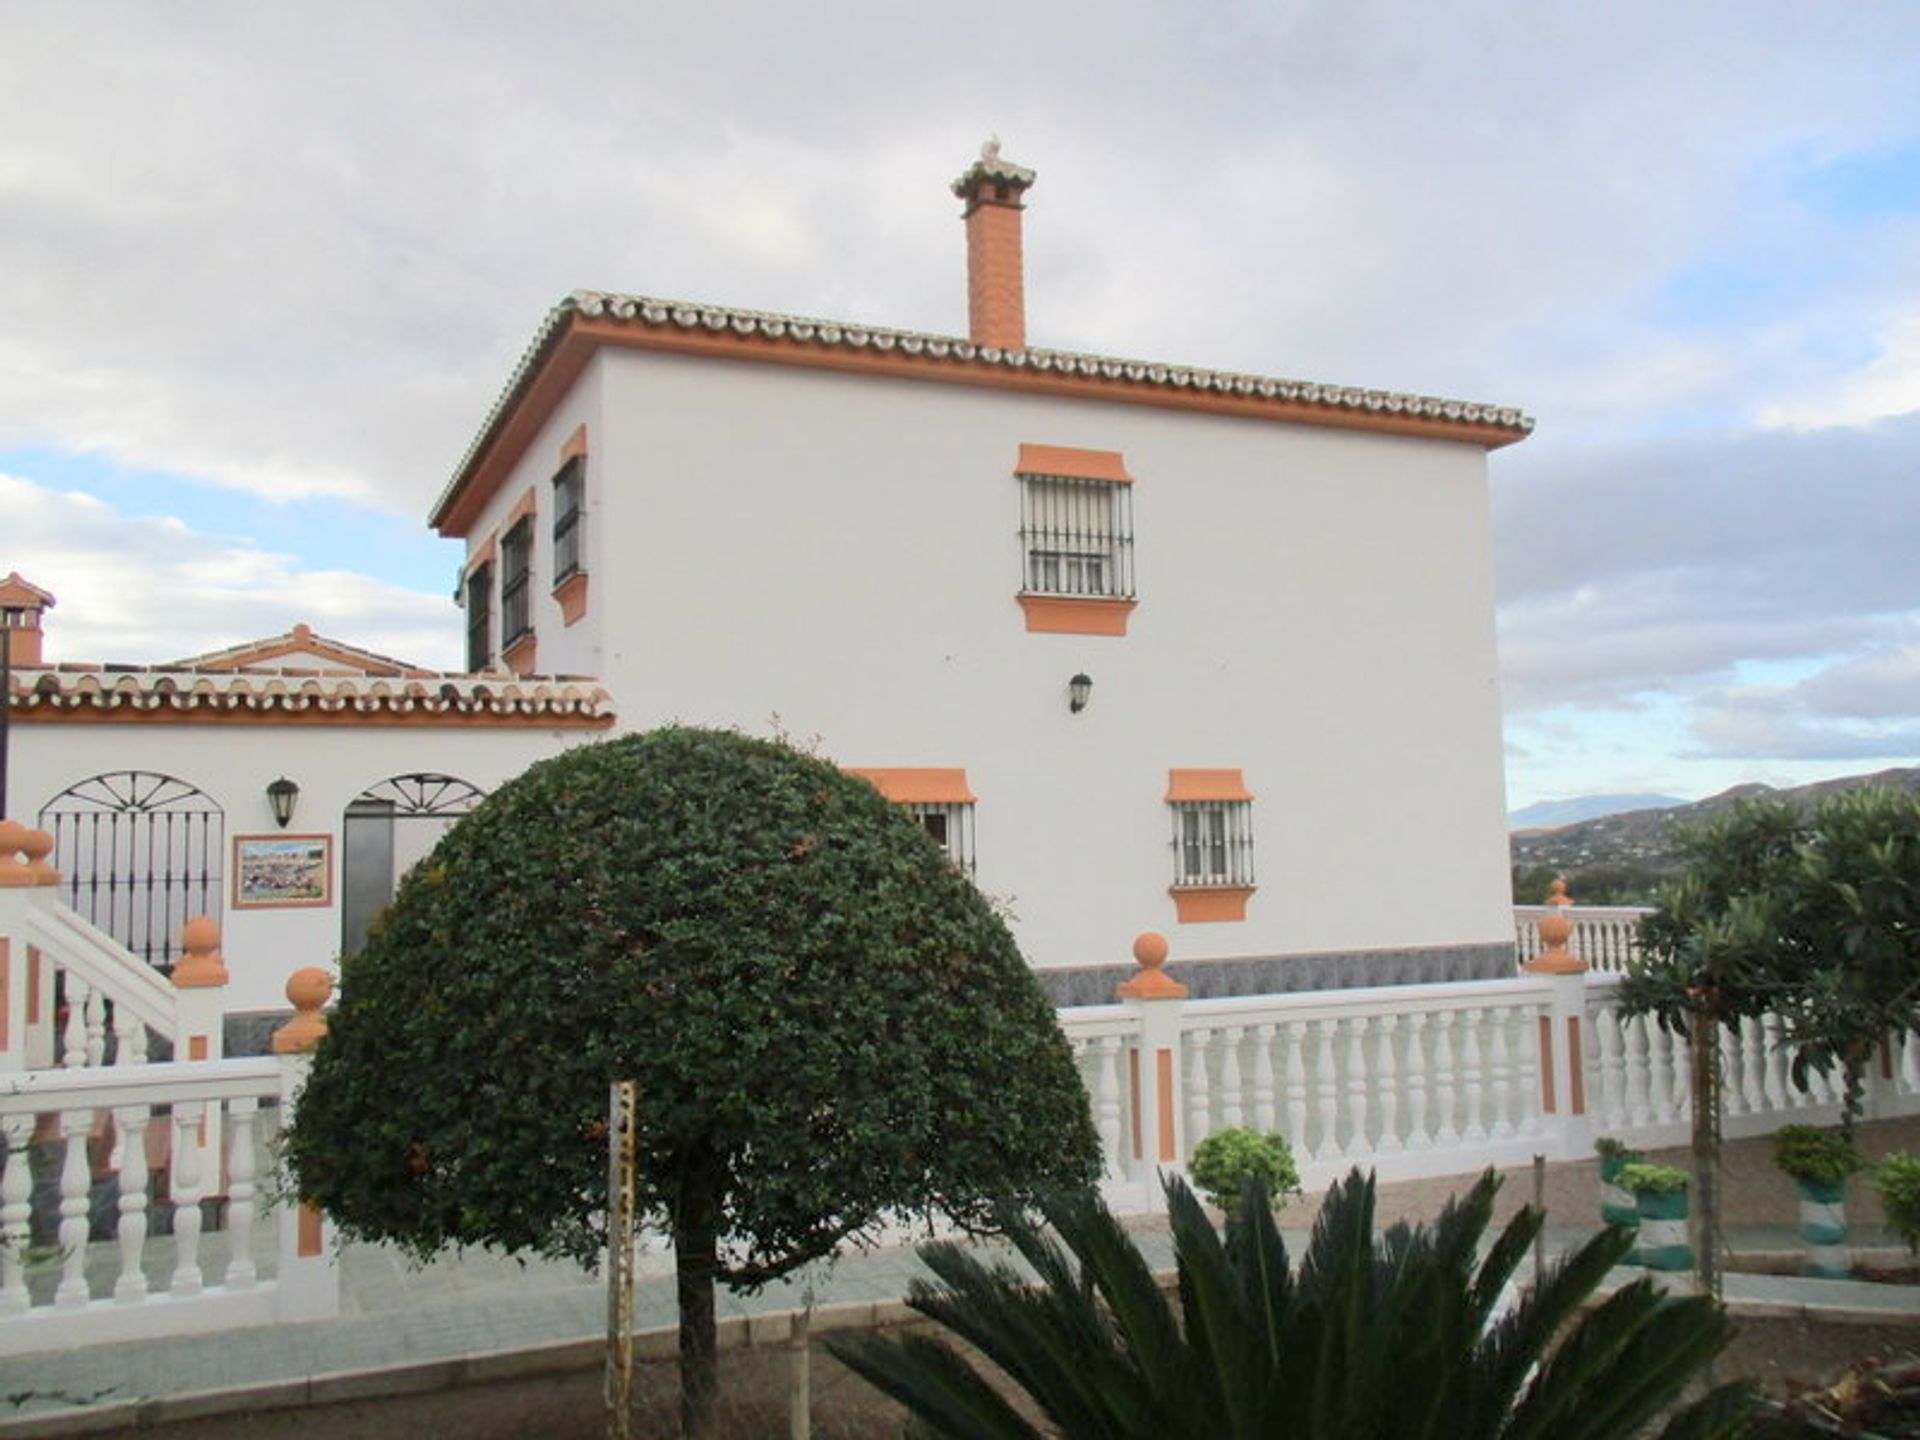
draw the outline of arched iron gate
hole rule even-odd
[[[55,837],[54,863],[61,873],[63,896],[73,908],[155,968],[169,973],[179,950],[184,921],[201,913],[220,917],[223,907],[224,812],[214,800],[187,782],[160,773],[129,770],[96,775],[65,790],[41,809],[38,823]]]

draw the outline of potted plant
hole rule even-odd
[[[1920,1255],[1920,1157],[1897,1151],[1885,1157],[1873,1170],[1869,1181],[1880,1195],[1887,1221],[1913,1254]]]
[[[1632,1229],[1638,1226],[1638,1212],[1634,1196],[1619,1183],[1620,1172],[1626,1165],[1643,1161],[1644,1154],[1611,1137],[1601,1137],[1594,1142],[1598,1157],[1601,1192],[1601,1216],[1603,1223]]]
[[[1635,1196],[1639,1223],[1639,1242],[1632,1255],[1632,1262],[1656,1271],[1681,1271],[1692,1267],[1692,1254],[1687,1232],[1689,1173],[1673,1167],[1636,1162],[1623,1166],[1617,1182]]]
[[[1234,1126],[1211,1133],[1196,1147],[1188,1170],[1193,1181],[1217,1208],[1231,1216],[1240,1204],[1243,1187],[1249,1179],[1260,1178],[1276,1206],[1303,1192],[1295,1158],[1285,1135]]]
[[[1796,1182],[1800,1198],[1800,1234],[1806,1249],[1806,1274],[1821,1278],[1845,1278],[1851,1273],[1844,1205],[1846,1179],[1861,1167],[1861,1158],[1848,1136],[1805,1124],[1784,1126],[1774,1136],[1775,1165]]]

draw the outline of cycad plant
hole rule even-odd
[[[1004,1383],[990,1381],[945,1340],[927,1335],[840,1337],[830,1347],[843,1362],[908,1408],[924,1434],[970,1440],[1095,1440],[1398,1440],[1535,1440],[1617,1440],[1647,1431],[1665,1415],[1669,1440],[1740,1435],[1752,1403],[1747,1385],[1727,1385],[1676,1411],[1681,1392],[1731,1337],[1723,1311],[1706,1297],[1671,1297],[1641,1279],[1582,1312],[1603,1277],[1632,1247],[1631,1232],[1609,1226],[1521,1291],[1510,1282],[1544,1220],[1539,1210],[1523,1209],[1481,1254],[1500,1180],[1491,1170],[1429,1226],[1395,1225],[1376,1240],[1374,1178],[1357,1170],[1330,1191],[1301,1264],[1293,1268],[1260,1185],[1252,1182],[1221,1237],[1183,1181],[1166,1187],[1179,1276],[1176,1305],[1113,1214],[1090,1192],[1054,1199],[1041,1207],[1045,1224],[1009,1213],[1007,1231],[1034,1276],[945,1243],[920,1250],[938,1283],[915,1283],[908,1303],[971,1345],[1003,1373]]]

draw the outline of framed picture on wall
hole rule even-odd
[[[288,835],[282,834],[256,834],[234,836],[232,905],[236,909],[328,906],[332,904],[332,836],[327,834]]]

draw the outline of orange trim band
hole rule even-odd
[[[1024,613],[1027,631],[1035,633],[1056,633],[1124,637],[1128,631],[1129,618],[1137,603],[1133,600],[1032,594],[1022,593],[1017,598]]]
[[[40,951],[35,947],[29,946],[27,950],[26,999],[26,1020],[29,1025],[37,1024],[41,1017],[41,977],[42,961]]]
[[[576,458],[584,457],[588,452],[588,434],[586,424],[578,425],[562,446],[561,459],[563,463]]]
[[[296,1254],[302,1258],[319,1257],[323,1252],[323,1219],[320,1212],[311,1205],[303,1204],[299,1207]]]
[[[1143,1158],[1143,1133],[1141,1107],[1140,1051],[1136,1048],[1127,1050],[1129,1073],[1131,1124],[1133,1155],[1136,1160]]]
[[[965,768],[922,767],[848,767],[846,772],[868,781],[887,799],[901,803],[944,804],[966,804],[975,802],[976,797],[969,789]]]
[[[497,558],[497,532],[488,537],[484,543],[471,553],[462,572],[463,587],[474,571],[484,565],[490,564]]]
[[[607,729],[616,722],[613,714],[585,715],[539,711],[528,713],[437,714],[423,710],[375,712],[265,709],[257,711],[217,711],[200,705],[189,709],[140,710],[92,707],[53,709],[42,706],[25,709],[16,706],[11,713],[12,724],[117,724],[223,726],[227,725],[400,727],[405,728]]]
[[[1539,1027],[1540,1067],[1542,1086],[1542,1113],[1550,1115],[1556,1113],[1556,1091],[1554,1073],[1551,1018],[1542,1014],[1538,1019]]]
[[[1168,787],[1164,799],[1170,803],[1215,802],[1245,802],[1255,798],[1246,787],[1241,769],[1174,768],[1169,770]]]
[[[188,1049],[189,1059],[193,1061],[203,1061],[208,1058],[209,1050],[209,1037],[202,1035],[196,1035],[189,1038]]]
[[[1067,478],[1088,479],[1131,484],[1134,478],[1126,470],[1123,455],[1119,452],[1024,443],[1019,446],[1019,456],[1015,473]]]
[[[7,1051],[9,1047],[10,991],[11,975],[10,941],[0,936],[0,1053]]]
[[[1257,891],[1255,886],[1181,887],[1175,885],[1168,890],[1175,903],[1177,920],[1182,923],[1212,923],[1245,921],[1248,900]]]
[[[588,576],[584,571],[577,571],[565,579],[552,592],[561,612],[564,625],[571,627],[587,614]]]
[[[1158,1157],[1161,1163],[1172,1163],[1178,1159],[1174,1097],[1173,1056],[1171,1049],[1163,1048],[1156,1051],[1157,1073],[1157,1091],[1159,1110],[1159,1138]]]
[[[503,520],[501,526],[502,531],[509,530],[522,519],[536,515],[538,506],[537,487],[530,486]]]
[[[529,630],[505,648],[502,653],[502,661],[515,675],[526,676],[537,673],[537,635]]]
[[[1571,1113],[1576,1116],[1586,1113],[1584,1090],[1583,1061],[1581,1045],[1581,1023],[1579,1017],[1567,1016],[1570,1072],[1570,1099]]]

